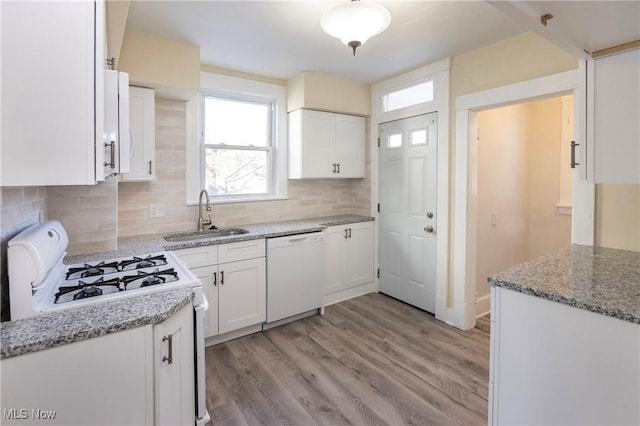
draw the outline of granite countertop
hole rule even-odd
[[[629,251],[589,246],[574,245],[506,270],[493,276],[488,279],[491,284],[497,286],[572,306],[634,323],[640,324],[640,253]]]
[[[84,340],[116,332],[161,322],[170,317],[193,300],[194,294],[191,288],[183,288],[89,305],[83,307],[53,312],[0,324],[0,360],[24,354]]]
[[[236,242],[264,238],[270,238],[303,233],[322,231],[328,227],[369,221],[373,221],[374,217],[354,215],[339,215],[297,220],[256,224],[238,225],[232,227],[246,229],[249,233],[222,237],[205,237],[195,240],[176,242],[165,241],[162,236],[175,233],[153,234],[124,237],[118,238],[118,250],[65,257],[65,263],[70,264],[100,260],[119,258],[134,255],[139,255],[165,251]]]

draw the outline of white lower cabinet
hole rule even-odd
[[[640,425],[640,325],[511,290],[493,287],[491,296],[490,369],[489,398],[489,425]]]
[[[176,314],[153,327],[155,383],[155,425],[186,425],[194,423],[195,410],[194,381],[194,341],[193,306],[189,304],[183,308]]]
[[[151,325],[109,334],[44,350],[0,360],[1,384],[0,405],[3,409],[1,424],[6,425],[18,424],[77,425],[99,424],[128,425],[150,425],[154,424],[153,365],[151,359]]]
[[[205,330],[205,337],[213,337],[263,323],[266,319],[266,251],[264,238],[246,241],[179,250],[174,252],[201,281],[210,307],[207,313],[207,322]]]
[[[326,267],[325,274],[326,278],[325,289],[325,294],[330,294],[373,282],[373,271],[374,267],[373,254],[373,222],[362,222],[345,225],[328,227],[325,232],[325,257]]]

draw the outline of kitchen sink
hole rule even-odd
[[[215,229],[209,229],[202,231],[192,231],[180,233],[168,234],[163,237],[166,241],[173,242],[189,241],[207,238],[211,238],[238,235],[249,233],[248,230],[240,228],[219,228]]]

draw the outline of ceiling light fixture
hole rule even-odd
[[[342,4],[332,8],[325,12],[321,19],[321,27],[328,34],[341,40],[344,44],[353,49],[353,55],[355,56],[356,49],[365,43],[369,38],[382,32],[389,26],[391,19],[390,13],[381,5],[364,0],[353,0],[348,3]]]

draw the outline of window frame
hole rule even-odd
[[[276,99],[261,97],[232,94],[211,90],[202,90],[200,94],[200,144],[200,187],[206,189],[206,155],[207,149],[217,149],[247,151],[257,151],[266,152],[267,156],[266,186],[267,192],[261,193],[214,195],[209,193],[211,200],[232,202],[240,199],[255,198],[273,197],[276,196],[275,181],[275,169],[274,165],[275,157],[275,109]],[[269,113],[267,135],[267,143],[266,147],[245,145],[207,144],[205,141],[205,103],[208,98],[229,101],[233,101],[267,106]]]
[[[202,71],[200,75],[200,90],[187,97],[186,112],[186,206],[198,205],[199,195],[204,183],[204,151],[203,144],[202,93],[213,93],[229,98],[252,99],[273,99],[272,120],[272,127],[273,131],[271,171],[272,179],[272,193],[252,195],[245,194],[224,197],[216,196],[212,202],[219,204],[289,199],[287,193],[287,104],[286,85],[277,84]]]

